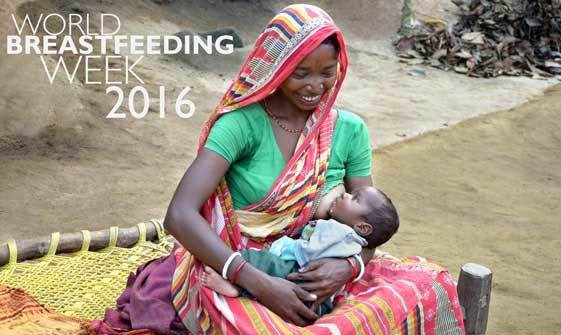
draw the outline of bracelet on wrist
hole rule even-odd
[[[222,270],[222,275],[223,279],[228,280],[227,273],[228,273],[228,269],[232,262],[236,256],[241,256],[240,252],[233,252],[228,258],[224,264]]]
[[[360,267],[359,273],[357,277],[353,280],[353,283],[359,281],[362,277],[364,275],[365,267],[364,263],[359,253],[353,256],[357,261]]]
[[[230,282],[235,285],[238,277],[241,272],[242,268],[249,262],[246,260],[244,258],[236,268],[233,273],[230,279]]]
[[[356,265],[353,261],[353,257],[349,257],[344,259],[348,262],[351,267],[352,273],[351,275],[351,279],[355,279],[358,273],[358,269]]]

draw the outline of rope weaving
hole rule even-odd
[[[148,261],[168,254],[173,246],[172,236],[164,234],[162,224],[154,220],[158,233],[158,244],[146,240],[146,225],[142,223],[138,224],[139,234],[139,241],[131,248],[116,247],[118,227],[111,227],[109,247],[95,252],[88,251],[91,239],[89,231],[82,231],[83,239],[81,250],[75,253],[55,255],[61,234],[55,232],[51,236],[51,244],[47,255],[38,259],[17,263],[17,249],[13,240],[7,242],[10,253],[10,261],[5,265],[0,267],[0,285],[24,289],[45,306],[65,315],[86,319],[102,318],[106,307],[113,307],[117,297],[125,287],[129,273],[135,271],[138,266]]]

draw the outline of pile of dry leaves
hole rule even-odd
[[[501,75],[525,75],[535,77],[543,77],[561,74],[561,0],[451,0],[459,7],[459,21],[453,25],[440,20],[424,20],[406,35],[399,39],[396,45],[400,56],[412,63],[422,62],[444,70],[453,70],[476,77],[495,77]]]

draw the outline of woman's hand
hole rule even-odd
[[[301,268],[299,272],[289,274],[286,278],[292,281],[303,281],[297,285],[305,290],[317,296],[317,304],[322,303],[352,279],[352,269],[350,265],[345,259],[331,258],[322,258],[308,263],[305,267]]]
[[[242,272],[242,275],[247,278],[240,278],[240,281],[245,281],[249,292],[262,304],[284,320],[299,326],[307,326],[317,319],[318,315],[305,305],[304,302],[314,302],[317,298],[303,289],[296,284],[279,277],[273,277],[254,269]]]

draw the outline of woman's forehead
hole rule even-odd
[[[327,44],[323,44],[319,46],[307,56],[303,59],[301,63],[296,67],[299,69],[303,69],[313,67],[319,65],[322,67],[333,67],[337,65],[337,56],[334,47]]]
[[[335,60],[331,62],[325,62],[323,68],[325,69],[332,68],[336,67],[337,63],[337,61]],[[308,64],[300,63],[297,67],[297,69],[308,69],[312,67],[312,65]]]

